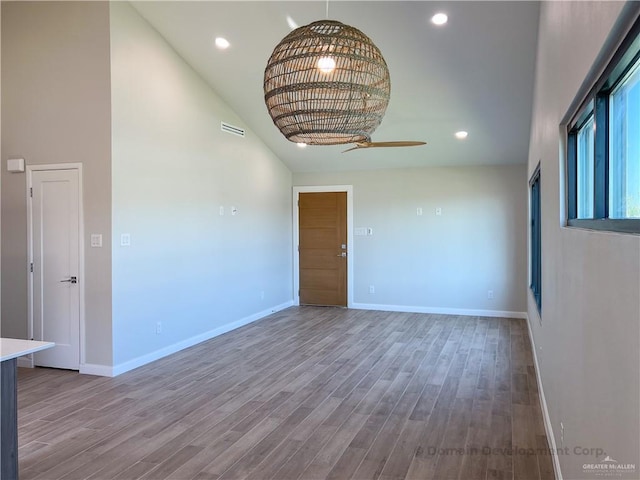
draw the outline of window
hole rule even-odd
[[[590,92],[584,100],[581,107],[569,123],[567,142],[567,166],[568,224],[572,226],[624,232],[640,233],[640,20],[638,20]]]
[[[577,218],[586,219],[593,218],[594,194],[594,137],[595,125],[592,113],[586,122],[577,132],[577,183],[578,187],[577,196]]]
[[[538,165],[530,181],[530,277],[530,287],[536,303],[539,313],[541,313],[541,299],[542,295],[541,282],[541,211],[540,188],[540,166]]]
[[[636,62],[633,68],[616,89],[610,94],[610,125],[609,202],[610,208],[609,217],[618,219],[627,218],[640,218],[640,87],[640,62]]]

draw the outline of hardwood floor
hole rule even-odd
[[[19,369],[19,449],[21,479],[321,479],[553,479],[554,475],[543,423],[527,329],[523,320],[364,311],[316,307],[295,307],[112,379],[49,369]]]

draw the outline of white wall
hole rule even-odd
[[[565,208],[563,182],[564,157],[559,126],[624,6],[618,2],[544,2],[541,11],[535,94],[528,168],[530,174],[541,160],[542,218],[542,318],[541,323],[532,296],[528,297],[528,309],[544,391],[557,447],[568,447],[568,453],[558,456],[565,479],[585,479],[582,464],[599,462],[603,457],[576,454],[575,447],[600,448],[621,463],[635,463],[637,470],[627,478],[637,478],[640,473],[640,384],[640,237],[562,227]],[[564,426],[564,445],[560,437],[560,421]]]
[[[8,337],[27,338],[27,208],[26,177],[25,173],[6,173],[6,159],[21,156],[28,164],[83,163],[84,197],[86,359],[88,363],[111,364],[111,231],[109,33],[108,3],[104,2],[2,2],[2,171],[2,334]],[[90,233],[103,233],[104,248],[90,248]]]
[[[525,165],[507,166],[424,168],[364,171],[340,173],[294,173],[294,186],[353,184],[354,196],[354,227],[373,227],[373,236],[354,236],[354,302],[375,308],[388,307],[418,311],[507,315],[523,314],[526,308],[526,192],[522,186],[526,179]],[[442,216],[435,216],[436,207],[442,208]],[[369,294],[369,285],[375,285],[375,294]],[[423,208],[423,216],[417,216],[417,208]],[[488,299],[488,290],[493,290],[494,298]]]
[[[243,127],[242,121],[145,21],[126,3],[114,1],[111,5],[111,70],[112,90],[113,294],[114,366],[133,366],[186,343],[272,310],[292,300],[291,255],[291,173],[249,130],[245,139],[220,132],[221,120]],[[131,234],[131,247],[120,247],[122,233]],[[156,334],[156,322],[162,322],[162,334]],[[232,205],[239,209],[236,216],[230,215]],[[225,216],[219,216],[219,206],[224,206]]]
[[[2,92],[2,8],[0,8],[0,92]],[[0,338],[2,335],[2,289],[0,286]],[[2,115],[0,115],[0,152],[2,152]],[[2,226],[2,196],[0,193],[0,227]],[[2,256],[0,253],[0,285],[2,285]],[[0,228],[0,252],[2,252],[2,229]],[[0,187],[2,184],[2,168],[0,168]]]

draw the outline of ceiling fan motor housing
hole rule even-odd
[[[333,20],[321,20],[293,30],[274,49],[264,73],[264,96],[267,109],[276,126],[287,139],[293,142],[314,145],[331,145],[371,141],[371,135],[381,122],[389,102],[390,92],[390,78],[388,68],[380,51],[367,36],[358,29]]]

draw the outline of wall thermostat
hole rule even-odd
[[[24,172],[25,170],[25,162],[23,158],[18,158],[14,159],[9,159],[7,162],[7,168],[8,172],[17,173]]]

